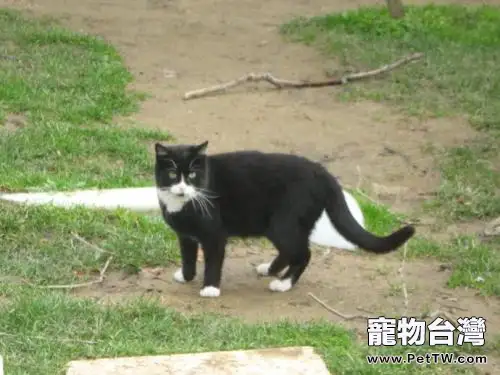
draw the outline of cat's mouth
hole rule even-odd
[[[172,197],[179,198],[189,198],[189,196],[188,192],[184,191],[174,191],[170,188],[162,188],[158,190],[161,194],[168,195]]]

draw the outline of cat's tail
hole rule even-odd
[[[397,249],[413,236],[415,232],[415,228],[410,225],[405,226],[385,237],[379,237],[365,230],[356,220],[352,215],[345,199],[342,188],[334,177],[329,174],[331,190],[329,202],[325,209],[332,223],[337,230],[343,237],[361,248],[370,252],[381,254],[392,252]]]

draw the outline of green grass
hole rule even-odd
[[[104,357],[177,353],[303,345],[314,346],[322,356],[332,374],[372,375],[379,374],[432,374],[444,373],[454,368],[447,365],[413,366],[367,365],[365,357],[368,353],[402,354],[406,352],[405,348],[376,349],[368,350],[363,346],[356,343],[355,336],[345,329],[326,322],[295,324],[283,321],[279,323],[254,325],[244,324],[236,320],[211,315],[185,316],[164,308],[154,301],[139,300],[114,307],[99,305],[90,301],[76,300],[58,293],[32,293],[26,292],[18,295],[8,306],[0,307],[0,326],[10,336],[1,336],[0,350],[4,356],[6,373],[14,375],[34,374],[47,375],[65,374],[66,363],[75,358],[100,358]],[[458,365],[453,371],[458,374],[475,374],[472,368]],[[423,347],[411,349],[411,352],[424,353],[431,349]],[[455,349],[443,347],[440,351],[450,352]],[[88,345],[78,340],[96,342]]]
[[[415,116],[464,116],[478,129],[486,132],[487,136],[481,139],[482,147],[464,147],[450,151],[440,165],[444,176],[437,203],[446,217],[454,219],[487,218],[500,215],[500,180],[498,168],[479,161],[499,152],[500,132],[500,73],[498,66],[500,59],[500,8],[491,6],[467,7],[456,5],[429,5],[425,6],[406,6],[406,16],[399,20],[391,19],[385,7],[362,7],[356,10],[307,18],[298,18],[282,26],[281,31],[288,39],[316,46],[343,65],[361,70],[378,67],[413,52],[424,52],[425,56],[422,61],[393,71],[389,77],[346,86],[339,95],[346,99],[362,98],[391,103]]]
[[[428,207],[440,213],[449,220],[462,221],[472,218],[487,220],[500,214],[500,146],[500,137],[488,139],[482,139],[469,145],[452,148],[436,154],[441,171],[442,181],[435,200],[429,202]]]
[[[447,243],[438,242],[422,236],[417,226],[417,235],[409,242],[407,254],[408,259],[430,257],[451,265],[452,271],[447,286],[451,288],[460,287],[473,287],[485,295],[500,296],[500,252],[496,249],[500,248],[500,240],[489,243],[482,243],[474,236],[460,236]],[[352,192],[358,201],[364,214],[367,229],[379,235],[387,235],[400,226],[407,218],[403,215],[396,215],[387,208],[381,205],[375,205],[354,190]]]
[[[76,239],[79,236],[113,253],[114,259],[109,269],[136,269],[140,267],[164,265],[177,260],[179,256],[175,238],[162,221],[152,219],[147,216],[123,210],[118,210],[113,212],[80,208],[70,210],[54,207],[37,207],[19,206],[9,203],[0,204],[2,214],[0,220],[0,240],[2,244],[0,255],[0,273],[18,280],[22,279],[29,283],[40,285],[46,284],[81,282],[83,278],[94,277],[94,271],[99,269],[110,254],[97,252]]]
[[[113,125],[95,124],[81,126],[51,120],[29,125],[21,130],[4,134],[0,141],[1,152],[0,157],[0,190],[67,190],[79,188],[99,188],[149,186],[153,185],[153,157],[149,154],[147,146],[157,140],[170,139],[167,135],[158,131],[134,128],[121,129]]]
[[[0,117],[7,121],[10,113],[22,118],[13,126],[0,126],[0,190],[67,190],[77,188],[143,186],[152,184],[152,159],[149,155],[147,147],[152,141],[169,139],[167,134],[157,131],[132,128],[121,129],[110,125],[114,115],[125,115],[138,108],[139,95],[126,90],[132,77],[125,67],[121,58],[114,48],[99,38],[77,34],[61,28],[53,22],[28,19],[23,18],[19,13],[1,9],[0,17]]]
[[[128,83],[132,81],[132,76],[125,68],[121,57],[114,48],[101,39],[72,32],[61,28],[53,22],[23,18],[18,12],[2,9],[0,13],[0,85],[1,110],[4,115],[9,112],[23,113],[33,122],[55,120],[77,124],[93,121],[109,122],[113,115],[127,114],[137,109],[137,93],[130,93],[125,90]]]
[[[192,352],[301,345],[311,345],[320,352],[331,372],[337,374],[437,374],[450,366],[412,366],[368,365],[365,358],[366,354],[403,354],[408,351],[424,354],[433,349],[425,347],[408,349],[403,347],[379,349],[369,349],[350,331],[325,321],[297,324],[284,321],[266,324],[245,324],[237,320],[213,315],[197,315],[188,317],[174,312],[153,299],[140,299],[115,305],[104,305],[88,300],[75,299],[65,292],[38,288],[45,285],[82,282],[92,277],[110,254],[98,252],[73,238],[75,233],[107,251],[114,252],[109,270],[137,269],[147,266],[165,265],[179,260],[179,253],[171,232],[162,221],[152,220],[144,216],[123,211],[104,212],[80,208],[72,210],[44,207],[22,207],[5,203],[0,205],[3,214],[0,218],[0,281],[0,352],[4,357],[7,373],[16,375],[37,373],[43,375],[63,374],[65,366],[71,359]],[[373,214],[379,219],[378,230],[382,231],[395,220],[384,208],[372,208],[366,217],[371,223]],[[457,373],[472,374],[472,369],[461,366],[456,368]],[[460,348],[439,348],[443,351],[458,353]],[[474,349],[465,347],[462,351],[467,352]]]

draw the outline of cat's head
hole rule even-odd
[[[160,195],[167,199],[174,199],[178,201],[186,202],[192,199],[196,199],[205,189],[208,183],[208,173],[207,157],[205,153],[208,144],[208,140],[198,145],[163,145],[156,142],[155,147],[156,159],[155,172],[156,184]]]

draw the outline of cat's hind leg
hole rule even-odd
[[[301,230],[298,226],[288,224],[287,226],[286,222],[278,222],[274,227],[268,237],[280,254],[274,259],[269,268],[268,275],[277,275],[288,265],[286,272],[270,282],[269,287],[270,291],[285,292],[291,289],[298,281],[308,265],[310,260],[311,254],[309,247],[309,239],[306,231]]]
[[[256,266],[256,271],[259,276],[265,276],[263,277],[272,276],[278,276],[283,274],[285,269],[288,265],[288,259],[282,255],[278,254],[278,256],[268,263],[263,263]]]
[[[297,250],[291,254],[289,262],[289,266],[286,272],[278,278],[271,281],[269,285],[269,290],[277,292],[285,292],[291,289],[298,281],[302,275],[309,263],[311,255],[311,253],[306,243],[304,246],[294,248]]]

